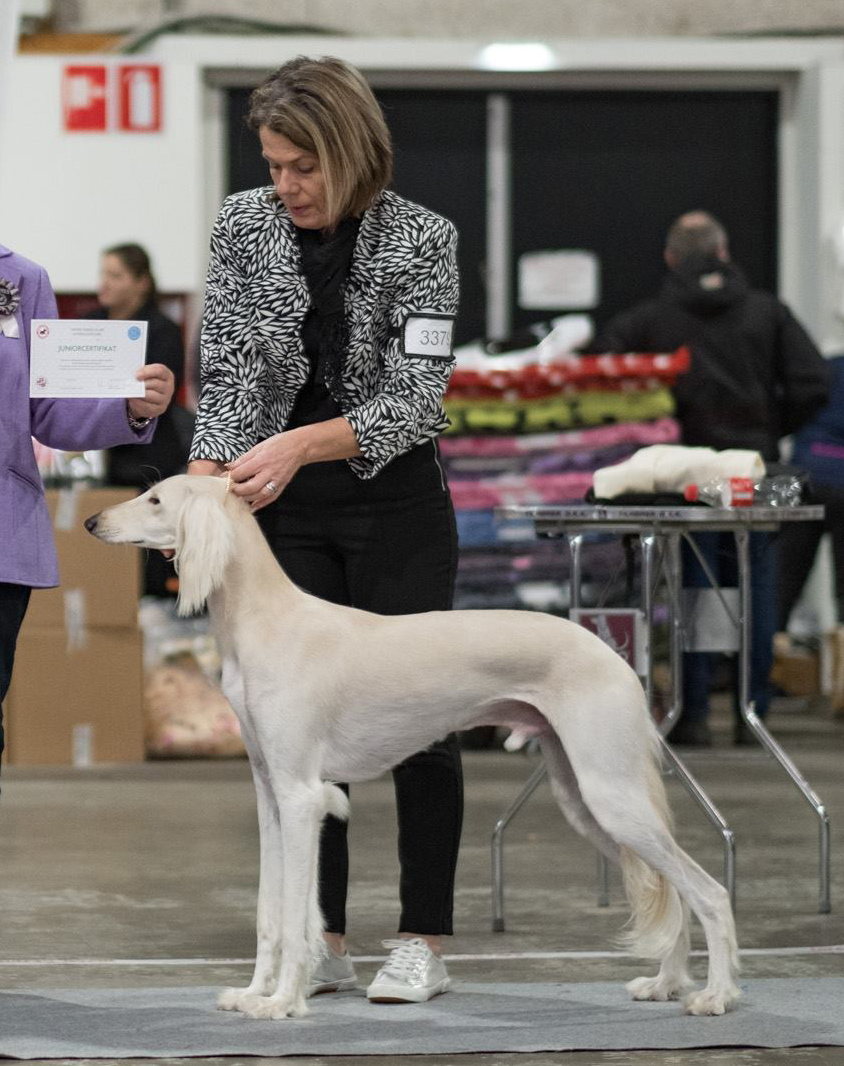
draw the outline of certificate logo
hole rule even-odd
[[[49,327],[45,324],[40,324],[36,329],[36,336],[43,339],[49,336]]]
[[[45,388],[47,384],[47,379],[43,376],[39,376],[36,380],[37,386],[41,388]]]
[[[137,326],[134,325],[128,328],[127,334],[130,340],[137,340],[141,335],[141,329]]]

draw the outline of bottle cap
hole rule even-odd
[[[685,486],[684,491],[684,497],[687,502],[697,502],[699,495],[698,485],[694,483]]]

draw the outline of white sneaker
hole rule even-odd
[[[375,1002],[424,1002],[449,989],[451,983],[445,965],[431,950],[423,938],[391,939],[382,942],[384,947],[392,949],[387,961],[380,969],[367,990],[368,1000]]]
[[[313,958],[307,993],[308,998],[317,994],[350,990],[356,987],[357,981],[351,958],[347,951],[342,957],[337,955],[324,941]]]

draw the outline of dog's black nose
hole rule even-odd
[[[98,514],[97,514],[90,517],[85,520],[84,525],[87,531],[93,534],[97,526],[98,518]]]

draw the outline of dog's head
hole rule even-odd
[[[233,528],[227,508],[243,505],[226,492],[226,480],[215,477],[178,475],[164,480],[136,498],[106,509],[85,520],[86,529],[106,543],[132,544],[141,547],[173,552],[179,577],[178,613],[185,616],[200,609],[209,595],[221,584],[234,548]]]

